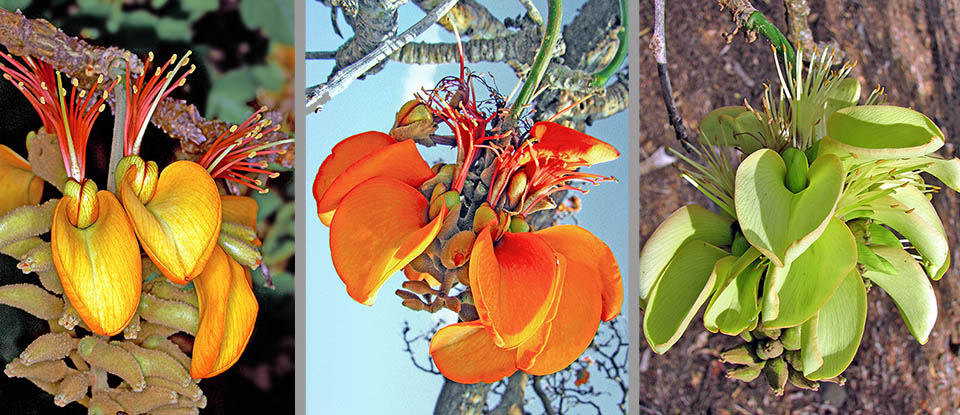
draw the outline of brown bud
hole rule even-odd
[[[20,358],[24,365],[29,366],[37,362],[63,359],[75,348],[78,340],[74,338],[66,332],[60,333],[49,333],[42,335],[36,339],[21,353]]]
[[[161,351],[171,356],[183,367],[189,367],[191,362],[190,357],[185,354],[175,342],[160,334],[151,334],[145,338],[143,335],[144,331],[141,331],[141,338],[144,339],[140,346],[144,348],[154,350]]]
[[[459,301],[456,297],[441,297],[442,300],[447,308],[454,312],[459,313],[460,309],[461,309],[461,305]]]
[[[432,289],[428,283],[423,281],[408,281],[410,280],[402,282],[402,287],[414,293],[422,295],[430,294],[434,294],[437,292]]]
[[[93,395],[89,403],[88,410],[88,415],[116,415],[123,412],[124,408],[118,403],[107,393],[98,393]]]
[[[0,285],[0,303],[21,309],[41,319],[46,320],[57,318],[62,314],[64,305],[61,299],[36,285],[24,283]]]
[[[786,363],[782,357],[779,357],[775,359],[767,360],[763,370],[765,376],[768,384],[771,388],[778,396],[782,395],[789,375]]]
[[[458,313],[459,317],[464,321],[473,321],[479,319],[479,315],[475,306],[471,304],[461,303],[460,311]]]
[[[426,138],[436,130],[433,120],[433,116],[428,107],[416,99],[406,102],[396,114],[394,127],[391,130],[390,135],[399,140]]]
[[[508,204],[508,208],[515,208],[519,203],[521,198],[526,191],[527,183],[527,176],[525,172],[519,171],[512,176],[508,187],[506,193]]]
[[[62,284],[58,275],[55,269],[43,271],[37,273],[40,282],[43,287],[48,290],[56,294],[63,294],[63,289]]]
[[[166,388],[174,391],[192,401],[197,401],[203,396],[203,392],[196,383],[190,382],[185,386],[165,378],[159,377],[151,377],[149,376],[145,378],[148,386],[156,386]]]
[[[8,377],[28,378],[46,382],[54,383],[60,381],[71,369],[67,367],[63,360],[54,360],[35,363],[29,366],[24,365],[19,359],[15,359],[6,365],[4,372]]]
[[[460,267],[469,261],[476,235],[473,231],[462,231],[452,236],[443,246],[440,256],[441,263],[448,269],[455,269]]]
[[[124,338],[129,340],[137,338],[141,327],[141,319],[138,311],[135,311],[134,315],[132,316],[130,321],[123,331]]]
[[[80,340],[77,348],[81,357],[94,367],[100,368],[119,377],[129,384],[136,391],[144,390],[145,384],[144,377],[137,360],[128,352],[121,347],[113,344],[109,344],[100,338],[92,336],[88,336]]]
[[[178,301],[165,300],[148,293],[142,293],[139,308],[140,317],[146,320],[158,324],[183,331],[192,335],[196,335],[199,325],[199,312],[197,308],[189,304]]]
[[[808,390],[817,391],[819,390],[819,383],[808,379],[800,372],[791,368],[789,371],[789,378],[790,383],[799,388]]]
[[[427,309],[427,304],[417,298],[412,299],[405,299],[402,301],[402,305],[415,311],[422,311]]]
[[[169,389],[156,386],[148,386],[140,392],[129,391],[117,392],[112,393],[114,400],[122,406],[125,412],[129,414],[143,414],[160,407],[177,403],[178,402],[177,393]]]
[[[146,349],[129,342],[119,342],[119,345],[133,356],[139,365],[142,372],[145,377],[157,377],[166,379],[185,387],[191,382],[191,377],[187,369],[171,356],[161,351]]]
[[[457,202],[456,204],[449,208],[447,214],[442,223],[436,239],[441,241],[445,241],[460,231],[458,226],[460,211],[462,207],[461,203]]]
[[[59,385],[54,396],[54,403],[58,406],[63,407],[68,404],[79,400],[87,394],[89,383],[86,376],[79,372],[75,372],[67,375]]]

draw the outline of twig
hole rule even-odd
[[[306,51],[305,54],[305,60],[324,60],[335,59],[336,55],[336,51]]]
[[[593,87],[603,87],[607,82],[619,69],[628,54],[629,44],[627,37],[629,17],[628,4],[628,0],[620,0],[620,28],[617,33],[618,42],[619,42],[617,51],[614,57],[608,65],[596,74],[593,83]]]
[[[435,8],[421,20],[399,35],[386,40],[364,57],[338,72],[330,79],[326,83],[313,86],[308,89],[306,96],[307,101],[306,108],[308,112],[319,112],[322,105],[341,92],[360,76],[381,62],[394,52],[417,37],[434,24],[456,4],[458,0],[446,0],[439,6]]]
[[[788,63],[795,61],[795,53],[790,43],[775,25],[767,19],[765,15],[754,8],[748,0],[718,0],[722,7],[729,9],[737,25],[737,30],[744,27],[748,34],[759,33],[768,39],[773,46],[777,48],[777,52],[781,54],[786,54]]]
[[[538,26],[543,27],[544,23],[543,19],[537,7],[533,4],[532,0],[519,0],[527,10],[527,14],[528,18],[532,21]]]
[[[794,43],[806,49],[812,49],[814,45],[813,35],[807,20],[810,13],[810,9],[807,0],[785,0],[788,23],[788,32],[790,35],[790,40]]]
[[[556,413],[552,407],[551,402],[549,398],[544,390],[542,386],[542,376],[533,376],[533,388],[536,394],[540,399],[544,409],[546,415],[556,415]]]
[[[673,93],[668,71],[664,27],[664,0],[654,0],[655,8],[654,35],[651,41],[651,47],[655,56],[660,84],[662,97],[668,113],[669,121],[675,130],[677,139],[681,142],[687,152],[691,151],[689,138],[673,97]]]

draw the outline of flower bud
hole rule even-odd
[[[806,155],[797,148],[791,147],[784,151],[782,155],[786,166],[786,170],[785,185],[787,189],[794,193],[798,193],[807,187],[808,182],[807,173],[809,165]]]
[[[442,264],[448,269],[455,269],[464,265],[469,259],[476,236],[473,231],[462,231],[452,236],[443,246],[440,257]]]
[[[134,356],[119,346],[108,343],[101,339],[93,336],[87,336],[79,341],[77,349],[81,357],[93,367],[99,368],[119,377],[129,384],[134,391],[142,391],[146,385],[140,366]]]
[[[804,377],[802,373],[798,371],[793,369],[789,369],[789,374],[788,379],[790,383],[799,388],[808,390],[817,391],[819,390],[819,383],[815,381],[812,381]]]
[[[58,296],[51,294],[42,288],[36,285],[25,283],[0,285],[0,304],[8,305],[25,311],[35,316],[44,320],[49,320],[59,317],[63,311],[64,303]]]
[[[54,403],[58,406],[63,407],[70,403],[75,402],[86,396],[89,384],[86,376],[78,371],[65,377],[59,385],[54,396]]]
[[[725,351],[720,354],[720,359],[722,362],[742,365],[755,365],[761,362],[751,349],[750,344],[743,344],[739,346]]]
[[[28,366],[24,365],[19,359],[15,359],[6,365],[4,372],[8,377],[28,378],[34,380],[53,383],[60,381],[70,370],[63,360],[56,360],[41,362]]]
[[[782,357],[779,357],[775,359],[768,360],[764,366],[763,371],[768,384],[778,396],[782,395],[789,375],[786,363]]]
[[[64,332],[60,333],[48,333],[40,336],[33,341],[20,355],[20,359],[24,365],[29,366],[37,362],[45,361],[58,360],[65,358],[77,344],[77,339],[73,338],[69,333]]]
[[[767,340],[769,341],[762,342],[759,347],[756,348],[756,353],[759,358],[763,360],[767,360],[776,358],[782,355],[783,351],[783,347],[780,341],[776,340]]]
[[[763,370],[765,363],[760,363],[762,364],[751,366],[739,366],[728,370],[726,373],[727,378],[736,379],[745,382],[750,382],[757,378]]]
[[[510,232],[514,233],[518,233],[529,232],[531,228],[527,222],[523,218],[519,216],[513,216],[510,221]]]
[[[488,203],[484,202],[477,209],[474,214],[473,227],[474,232],[478,233],[486,227],[492,225],[495,229],[498,224],[498,218],[497,214]]]
[[[789,350],[799,350],[801,346],[801,339],[800,330],[799,326],[792,327],[783,329],[780,337],[780,341],[782,344],[784,349]]]
[[[513,175],[506,193],[508,204],[508,208],[515,208],[519,203],[526,190],[527,184],[527,176],[525,172],[519,171]]]

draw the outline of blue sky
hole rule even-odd
[[[422,87],[432,87],[441,77],[458,73],[458,65],[409,66],[389,61],[380,72],[352,85],[325,105],[322,113],[306,115],[306,182],[300,184],[302,197],[308,197],[306,225],[307,251],[306,270],[297,273],[306,280],[306,381],[307,413],[373,413],[418,414],[431,413],[443,381],[442,377],[416,370],[404,348],[401,333],[405,321],[409,322],[414,333],[425,331],[439,319],[455,323],[454,313],[433,315],[404,308],[392,293],[405,278],[399,273],[385,284],[377,301],[371,308],[350,300],[332,265],[328,243],[329,231],[315,216],[315,202],[312,197],[312,181],[320,164],[337,142],[351,135],[370,130],[389,131],[396,111]],[[587,132],[614,145],[624,154],[616,161],[594,166],[586,171],[620,178],[620,183],[606,183],[590,188],[590,193],[582,198],[584,208],[577,216],[580,225],[594,233],[610,246],[620,266],[625,284],[628,276],[628,202],[627,116],[625,112],[609,119],[597,121]],[[306,51],[334,51],[344,41],[333,33],[329,9],[318,2],[306,3]],[[510,68],[502,64],[468,64],[474,72],[491,72],[503,94],[509,93],[518,81]],[[307,61],[305,80],[308,86],[323,82],[332,69],[333,61]],[[415,5],[407,4],[400,7],[400,29],[405,29],[424,16]],[[516,17],[525,12],[519,2],[498,2],[492,12],[499,17]],[[421,152],[428,163],[455,158],[455,149],[433,148]],[[435,26],[415,41],[453,41],[453,36]],[[566,1],[563,21],[568,23],[576,13],[580,1]],[[427,343],[421,342],[414,351],[417,358],[426,363]],[[341,15],[339,25],[345,37],[352,35]],[[546,0],[535,0],[535,4],[546,13]],[[616,413],[616,407],[605,407],[604,413]]]

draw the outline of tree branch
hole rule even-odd
[[[458,32],[462,35],[473,39],[482,38],[492,38],[501,36],[508,28],[485,8],[474,0],[460,0],[447,16],[438,22],[449,31],[452,31],[452,21],[457,23]],[[429,13],[443,0],[414,0],[415,4],[425,12]]]
[[[325,83],[309,87],[307,93],[307,112],[319,112],[322,106],[334,96],[340,93],[356,79],[381,62],[394,52],[421,34],[434,24],[456,4],[457,0],[445,0],[442,4],[431,11],[428,15],[401,34],[385,40],[368,54],[347,67],[339,71]]]
[[[500,402],[494,409],[489,412],[489,415],[508,415],[523,414],[524,399],[524,395],[529,376],[527,373],[518,370],[512,375],[508,379],[507,387],[503,394]]]
[[[650,46],[653,52],[657,65],[657,69],[660,82],[661,94],[668,114],[668,118],[675,131],[677,139],[679,140],[687,151],[690,151],[690,142],[687,132],[675,103],[670,79],[667,64],[666,46],[664,28],[664,22],[665,18],[664,5],[665,0],[654,0],[655,13],[654,22],[654,31]]]
[[[543,407],[546,415],[557,415],[553,408],[550,400],[543,388],[542,383],[542,376],[533,376],[533,388],[536,394],[541,401]]]
[[[91,45],[82,40],[67,35],[44,19],[28,19],[20,13],[0,9],[0,41],[12,54],[33,56],[50,64],[57,69],[75,79],[85,87],[92,86],[99,75],[110,78],[109,69],[114,62],[129,58],[131,72],[139,72],[144,65],[135,54],[117,47],[100,47]],[[173,138],[180,140],[182,150],[188,154],[197,154],[208,141],[208,137],[214,137],[230,128],[232,124],[217,120],[207,120],[202,117],[196,107],[183,100],[167,97],[161,101],[151,119],[152,123]],[[268,156],[265,160],[290,168],[294,166],[294,143],[277,147],[284,153]],[[279,141],[290,137],[284,133],[275,131],[264,136],[263,141]],[[276,111],[270,111],[263,115],[277,122],[286,116]]]

